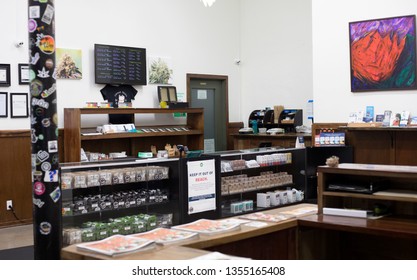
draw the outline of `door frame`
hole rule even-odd
[[[224,96],[226,117],[226,135],[227,149],[231,149],[231,147],[229,147],[229,137],[230,133],[229,128],[229,117],[228,94],[228,76],[224,75],[217,75],[203,74],[187,73],[186,76],[186,87],[187,101],[191,103],[191,80],[215,80],[221,82],[222,92]]]

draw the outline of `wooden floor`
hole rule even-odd
[[[17,226],[2,228],[0,228],[0,250],[2,250],[22,247],[29,246],[33,245],[33,225],[31,224],[29,225]]]

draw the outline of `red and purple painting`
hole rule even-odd
[[[351,77],[351,92],[376,91],[393,90],[416,89],[416,44],[415,15],[405,16],[354,22],[349,23],[350,47]]]

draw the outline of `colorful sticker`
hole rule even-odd
[[[42,93],[43,89],[43,85],[41,81],[35,79],[30,82],[30,91],[33,97],[37,97]]]
[[[56,85],[55,83],[51,86],[52,87],[48,89],[43,92],[42,92],[41,96],[43,97],[41,98],[46,98],[52,94],[56,91]]]
[[[39,18],[40,16],[40,6],[30,6],[29,9],[29,18],[33,19],[35,18]]]
[[[34,32],[36,29],[37,28],[37,24],[35,20],[33,19],[29,19],[28,24],[28,29],[30,33]]]
[[[57,187],[51,194],[50,192],[50,196],[54,202],[55,204],[58,201],[61,196],[61,191],[59,187]]]
[[[43,183],[39,182],[35,182],[33,186],[34,193],[39,196],[44,194],[46,189],[45,185]]]
[[[45,201],[44,203],[41,199],[37,199],[33,198],[33,204],[37,206],[38,208],[42,208],[45,203]]]
[[[49,25],[51,24],[54,13],[54,7],[48,4],[42,17],[41,21]]]
[[[45,171],[44,181],[47,182],[58,182],[58,170],[50,170],[46,172]]]
[[[53,54],[55,50],[55,41],[53,37],[49,35],[39,34],[37,36],[37,40],[36,45],[43,53],[48,54]]]
[[[56,125],[58,125],[58,118],[57,113],[55,113],[52,118],[53,123]]]
[[[49,222],[42,222],[41,224],[40,222],[39,232],[43,235],[49,235],[51,231],[52,226],[51,225]]]
[[[49,60],[48,58],[45,62],[45,65],[48,69],[52,69],[54,65],[54,64],[53,60],[49,58]]]
[[[56,153],[58,150],[58,141],[56,140],[52,140],[54,141],[48,141],[48,152],[51,153]]]

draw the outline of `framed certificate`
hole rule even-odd
[[[11,86],[10,85],[10,64],[0,64],[0,86],[5,87]]]
[[[26,93],[11,93],[10,100],[11,114],[11,118],[24,118],[28,117],[28,94]]]
[[[6,118],[8,116],[7,105],[7,92],[0,92],[0,118]]]
[[[29,65],[27,64],[18,64],[18,68],[19,84],[22,85],[29,84]]]

